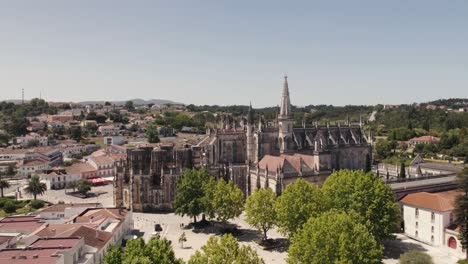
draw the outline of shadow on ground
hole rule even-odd
[[[385,248],[384,253],[384,258],[389,259],[399,259],[401,254],[402,254],[411,250],[414,250],[422,252],[428,251],[425,248],[420,245],[415,244],[407,242],[404,240],[398,239],[394,239],[396,240],[392,240],[384,241],[384,244],[383,242]]]

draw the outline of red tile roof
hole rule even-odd
[[[430,136],[422,136],[420,137],[416,137],[409,140],[412,141],[418,141],[435,142],[439,142],[440,140],[441,139],[436,137]]]
[[[21,264],[51,264],[59,262],[60,257],[55,254],[59,251],[62,251],[62,249],[56,248],[47,248],[43,249],[4,249],[0,250],[0,263]]]
[[[448,191],[446,192],[432,193],[422,192],[414,193],[406,195],[403,199],[400,200],[401,203],[414,206],[416,207],[428,209],[441,212],[454,210],[454,205],[456,198],[461,193],[457,191]]]
[[[81,238],[79,237],[63,237],[61,238],[40,238],[34,242],[28,247],[30,247],[39,248],[37,247],[43,248],[58,247],[62,247],[71,248],[75,246],[80,242]]]

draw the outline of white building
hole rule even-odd
[[[125,138],[122,136],[106,136],[108,137],[103,137],[103,141],[107,146],[114,145],[123,145],[125,142]]]
[[[81,178],[79,174],[67,174],[67,172],[63,169],[61,170],[57,170],[49,171],[39,174],[40,181],[46,184],[48,190],[52,189],[56,190],[57,189],[63,189],[67,187],[69,183],[79,181]]]
[[[422,192],[409,194],[400,200],[404,226],[404,231],[407,236],[414,239],[433,246],[446,248],[449,252],[459,254],[465,254],[461,244],[458,239],[457,227],[453,224],[454,216],[453,212],[455,199],[460,193],[456,191],[445,191],[447,192],[432,193]]]
[[[18,174],[23,177],[29,177],[34,174],[44,171],[50,168],[49,163],[48,161],[37,159],[39,160],[29,160],[25,161],[22,165],[20,165],[18,170]]]
[[[42,136],[39,135],[39,134],[32,132],[34,133],[29,133],[29,134],[23,137],[17,137],[16,140],[17,144],[19,144],[24,147],[29,146],[30,146],[30,144],[36,143],[37,146],[48,146],[48,137]]]

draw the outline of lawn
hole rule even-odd
[[[15,197],[8,196],[0,198],[0,217],[2,217],[20,214],[26,214],[30,212],[33,212],[40,208],[44,207],[45,203],[43,201],[39,200],[35,201],[29,200],[20,200],[18,201],[13,198]]]

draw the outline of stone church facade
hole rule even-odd
[[[364,169],[371,158],[372,139],[366,136],[360,124],[352,124],[348,121],[345,125],[317,125],[294,127],[287,76],[285,77],[278,116],[274,122],[266,124],[260,117],[258,122],[254,122],[254,113],[251,106],[246,117],[237,124],[228,115],[224,118],[222,128],[208,129],[205,137],[196,145],[179,148],[166,145],[128,150],[126,159],[118,165],[114,191],[115,205],[123,205],[135,211],[149,211],[170,209],[175,196],[175,184],[185,168],[206,168],[213,176],[232,181],[239,186],[246,196],[261,188],[272,188],[279,196],[289,183],[301,178],[319,185],[336,169]]]

